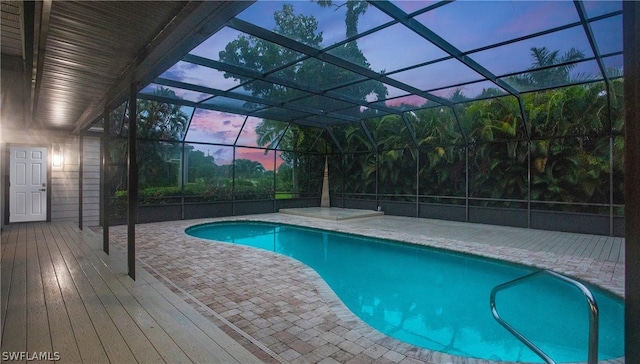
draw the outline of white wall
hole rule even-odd
[[[63,133],[34,130],[29,131],[5,129],[2,134],[2,142],[4,147],[7,143],[49,147],[50,156],[54,145],[62,148],[64,152],[64,161],[63,166],[59,167],[50,166],[51,183],[48,190],[51,195],[51,213],[50,218],[52,222],[61,221],[69,221],[78,222],[79,195],[79,137]],[[99,225],[100,151],[100,139],[95,137],[84,137],[83,206],[83,223],[84,227]]]
[[[4,203],[5,197],[4,190],[5,192],[4,180],[5,176],[4,171],[4,144],[0,143],[0,231],[4,225],[4,213],[5,207]],[[2,140],[2,130],[0,127],[0,141]]]
[[[86,227],[100,225],[99,217],[100,195],[100,165],[101,161],[100,156],[100,139],[95,137],[84,137],[83,150],[84,155],[83,174],[83,225]]]

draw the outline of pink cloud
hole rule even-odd
[[[265,170],[270,171],[274,171],[274,151],[269,151],[265,155],[265,151],[261,149],[243,148],[236,148],[236,159],[247,159],[261,163]],[[278,166],[283,162],[280,159]]]
[[[385,102],[386,105],[392,107],[397,107],[403,105],[421,106],[427,103],[429,101],[424,98],[417,95],[409,95],[407,96],[389,100]]]
[[[238,139],[237,145],[248,146],[262,146],[257,143],[258,136],[256,132],[256,128],[262,123],[263,119],[258,118],[254,117],[249,117],[246,122],[243,128]]]
[[[192,119],[189,131],[186,138],[187,141],[194,141],[216,143],[233,144],[240,130],[236,125],[241,125],[244,120],[244,116],[208,110],[202,109],[198,109]]]

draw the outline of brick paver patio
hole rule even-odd
[[[137,258],[140,265],[158,278],[255,355],[268,363],[486,363],[489,361],[453,356],[416,347],[389,337],[373,329],[352,314],[313,270],[291,258],[258,249],[237,245],[213,243],[187,235],[184,231],[188,226],[213,221],[236,220],[252,220],[281,222],[392,239],[471,253],[554,270],[591,282],[622,296],[624,292],[624,267],[622,262],[555,253],[548,250],[528,249],[501,244],[499,239],[483,239],[481,233],[464,241],[434,236],[425,236],[421,230],[426,223],[441,224],[430,220],[392,217],[379,217],[341,222],[278,214],[267,214],[238,217],[168,222],[136,225]],[[526,235],[563,234],[580,237],[580,234],[572,234],[490,226],[489,231],[522,234],[521,239],[526,239]],[[113,248],[126,249],[126,226],[110,227]],[[453,229],[467,229],[466,236],[473,236],[473,228],[481,232],[486,225],[456,224]],[[620,359],[608,362],[624,362]]]

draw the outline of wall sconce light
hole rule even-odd
[[[63,149],[62,147],[58,145],[54,145],[53,149],[52,164],[55,167],[60,167],[63,165],[64,161],[64,154]]]

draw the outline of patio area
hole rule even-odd
[[[187,235],[184,231],[188,226],[214,221],[243,220],[273,221],[398,240],[470,253],[554,270],[598,285],[621,296],[624,292],[624,239],[611,237],[460,223],[447,221],[384,216],[338,221],[276,213],[235,217],[167,222],[138,225],[136,230],[138,267],[145,269],[226,333],[263,361],[274,363],[478,363],[486,361],[457,357],[416,347],[383,335],[365,324],[348,310],[315,272],[303,264],[287,257],[248,247],[228,244],[216,244]],[[114,250],[126,251],[126,226],[110,228]]]

